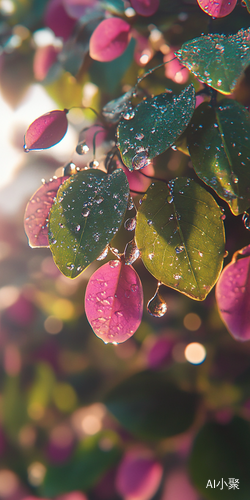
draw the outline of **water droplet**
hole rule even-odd
[[[125,248],[124,254],[125,260],[125,264],[130,265],[134,263],[139,257],[140,256],[140,252],[134,240],[128,242]]]
[[[154,222],[150,219],[149,220],[148,218],[147,223],[150,227],[153,223]]]
[[[220,87],[222,83],[222,81],[223,80],[219,79],[217,81],[217,86],[219,86]]]
[[[83,207],[83,209],[81,215],[84,217],[88,217],[88,216],[90,213],[90,209],[87,207]]]
[[[136,284],[131,284],[130,289],[132,292],[136,292],[138,289],[138,285]]]
[[[179,245],[181,246],[178,246],[175,248],[175,252],[178,254],[184,251],[184,246],[183,245]]]
[[[94,161],[89,162],[89,168],[97,168],[99,166],[99,162],[96,160],[92,160]]]
[[[148,154],[146,151],[143,151],[136,153],[134,157],[132,159],[132,165],[134,169],[135,170],[139,170],[147,166],[150,162],[150,161],[148,158]]]
[[[148,253],[148,257],[151,261],[154,257],[154,253],[150,253],[149,255]]]
[[[69,263],[66,264],[66,266],[69,270],[73,270],[75,268],[74,264],[69,262]]]
[[[171,148],[172,150],[177,151],[177,147],[174,145],[172,145]]]
[[[239,180],[238,177],[233,174],[232,177],[233,183],[236,184],[240,181]]]
[[[98,197],[100,198],[95,199],[95,201],[97,204],[101,204],[104,200],[104,198],[102,197]]]
[[[100,238],[100,234],[98,233],[94,233],[93,236],[94,241],[98,242]]]
[[[226,215],[224,214],[223,213],[220,217],[221,220],[225,220],[226,219]]]
[[[76,231],[79,232],[81,228],[81,227],[79,223],[76,227]]]
[[[120,261],[118,260],[113,260],[109,261],[109,266],[112,268],[114,268],[118,266]]]
[[[147,310],[149,314],[155,317],[162,317],[167,311],[167,305],[165,301],[161,296],[157,287],[157,290],[154,296],[148,301],[147,306]]]
[[[174,279],[178,280],[182,278],[182,276],[178,274],[174,274],[173,277]]]
[[[135,229],[136,225],[136,218],[134,217],[135,218],[130,218],[125,221],[124,225],[125,229],[127,229],[129,231],[133,231]]]
[[[142,133],[138,133],[135,135],[135,139],[139,140],[140,141],[144,138],[144,134]]]
[[[134,205],[132,197],[130,196],[128,201],[127,210],[130,211],[134,208]]]
[[[135,115],[135,113],[133,109],[129,108],[125,114],[123,116],[124,119],[127,120],[131,120]]]
[[[170,204],[174,201],[174,197],[172,195],[168,195],[166,199],[166,201]]]
[[[64,170],[63,175],[66,176],[70,176],[76,173],[76,166],[73,162],[69,162],[64,168]]]
[[[200,257],[203,257],[203,252],[199,251],[198,253]]]
[[[76,148],[76,152],[80,155],[82,155],[88,153],[89,149],[88,144],[87,146],[86,141],[82,141],[80,142],[79,142]]]
[[[224,253],[223,257],[226,258],[228,256],[229,252],[226,250]]]
[[[249,213],[245,211],[242,217],[243,222],[246,229],[249,230],[250,230],[250,217]]]
[[[108,254],[109,246],[107,245],[99,256],[96,260],[100,261],[106,258],[107,254]]]

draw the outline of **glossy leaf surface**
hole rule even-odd
[[[140,439],[152,440],[153,439],[161,439],[181,433],[188,429],[194,420],[197,404],[197,397],[194,393],[185,392],[169,382],[168,375],[160,372],[144,371],[135,374],[119,384],[110,392],[106,398],[105,403],[110,411],[117,419],[123,427]]]
[[[126,498],[126,500],[132,500],[136,498],[138,500],[150,500],[154,495],[158,489],[162,478],[163,468],[150,451],[146,449],[135,449],[129,450],[124,456],[119,465],[116,478],[116,488],[122,498]]]
[[[249,473],[250,461],[250,432],[249,423],[241,418],[236,417],[227,424],[221,424],[214,422],[207,422],[201,429],[195,439],[189,462],[189,469],[191,477],[193,483],[204,497],[209,500],[228,500],[231,496],[234,500],[238,497],[243,500],[247,499],[249,495],[250,483]],[[225,484],[222,490],[221,478],[229,485],[229,478],[237,478],[239,481],[239,489],[229,489]],[[209,479],[212,480],[212,487],[206,487]],[[214,488],[213,480],[216,480],[216,484],[220,483],[218,487]]]
[[[118,122],[121,117],[121,116],[126,110],[129,106],[133,93],[135,89],[133,86],[131,89],[120,97],[107,103],[103,108],[102,110],[102,114],[105,118],[106,121],[113,124],[118,123]]]
[[[127,22],[119,18],[112,17],[102,21],[97,27],[93,33],[90,39],[89,48],[89,52],[92,59],[103,62],[111,61],[115,59],[121,55],[125,50],[129,44],[130,26]]]
[[[152,15],[158,10],[160,2],[159,0],[131,0],[131,5],[138,14],[142,16],[150,16]]]
[[[180,62],[186,67],[203,82],[215,89],[224,94],[231,94],[236,86],[237,81],[244,70],[250,64],[250,29],[242,29],[233,35],[215,34],[204,35],[189,41],[183,44],[180,50],[175,53]]]
[[[125,265],[125,261],[112,260],[99,268],[91,277],[86,288],[85,301],[85,310],[87,318],[96,335],[105,342],[118,343],[124,342],[134,334],[141,322],[143,310],[143,291],[141,282],[138,275],[132,266]]]
[[[29,126],[25,135],[24,142],[24,148],[26,151],[35,150],[46,149],[51,147],[60,142],[66,133],[68,125],[66,114],[69,110],[54,110],[43,115],[38,118]]]
[[[50,466],[47,470],[42,487],[42,495],[52,498],[57,495],[76,490],[81,490],[85,491],[92,487],[107,470],[117,463],[120,457],[119,441],[116,435],[112,431],[106,430],[90,437],[88,436],[80,442],[71,460],[60,466]],[[105,439],[109,441],[110,446],[109,450],[102,447],[102,443]]]
[[[232,262],[225,267],[220,277],[216,286],[216,298],[219,311],[221,316],[229,331],[236,340],[245,341],[250,339],[250,256],[250,245],[235,253],[233,257]],[[245,257],[238,258],[243,255]]]
[[[192,180],[185,178],[176,178],[169,183],[169,188],[164,182],[156,182],[149,187],[138,210],[135,235],[136,243],[141,253],[141,257],[146,268],[159,281],[197,300],[204,300],[216,282],[222,268],[224,249],[224,227],[221,218],[221,211],[214,199],[208,192]]]
[[[64,181],[68,179],[68,176],[56,178],[42,184],[30,199],[26,207],[24,218],[24,227],[29,242],[29,246],[33,248],[36,247],[49,247],[48,232],[48,219],[50,210],[54,202],[54,198],[56,197],[58,189]]]
[[[235,101],[230,99],[223,99],[214,107],[207,103],[202,103],[195,111],[189,127],[187,131],[188,145],[193,165],[197,174],[204,182],[215,190],[218,195],[228,203],[232,212],[237,215],[243,212],[250,206],[250,139],[249,135],[250,125],[250,114],[242,105]]]
[[[119,169],[109,176],[100,170],[92,170],[82,171],[69,178],[58,191],[56,200],[51,209],[49,225],[49,237],[50,247],[56,264],[62,273],[67,277],[74,278],[80,274],[85,268],[99,256],[121,225],[126,208],[129,195],[129,186],[123,170]]]
[[[231,13],[234,9],[237,3],[237,0],[216,0],[218,1],[210,0],[197,0],[200,7],[204,12],[213,17],[218,18],[224,17]]]
[[[151,98],[144,100],[137,105],[135,109],[125,114],[119,123],[117,130],[118,145],[123,161],[130,171],[137,170],[144,167],[156,156],[160,154],[170,147],[186,128],[192,116],[195,106],[195,90],[192,84],[183,90],[179,96],[175,96],[171,93],[167,92]]]

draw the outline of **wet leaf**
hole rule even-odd
[[[217,0],[216,2],[213,0],[197,0],[200,7],[204,12],[211,16],[215,18],[219,18],[224,17],[231,13],[234,9],[237,3],[237,0]]]
[[[160,0],[131,0],[131,5],[137,13],[143,16],[150,16],[154,14],[158,9],[159,8]]]
[[[196,300],[204,300],[216,282],[222,268],[224,251],[224,226],[221,217],[221,210],[212,196],[204,189],[192,180],[185,178],[176,178],[170,182],[168,186],[162,182],[154,182],[148,189],[138,210],[135,237],[136,243],[141,253],[141,257],[146,268],[160,282],[183,293]]]
[[[156,459],[152,453],[146,448],[139,449],[135,448],[126,452],[118,467],[116,478],[116,488],[121,497],[130,500],[134,498],[138,500],[148,500],[152,498],[158,489],[162,478],[163,471],[163,467]]]
[[[88,283],[85,296],[85,310],[87,318],[96,335],[105,342],[120,343],[125,341],[132,336],[140,325],[143,311],[143,293],[141,281],[138,275],[132,266],[125,265],[125,261],[112,260],[102,266],[93,274]]]
[[[41,116],[34,121],[28,128],[25,135],[24,142],[24,148],[26,152],[33,150],[47,149],[53,146],[62,140],[67,131],[68,123],[66,115],[68,111],[67,109],[63,110],[55,110],[47,113]]]
[[[57,495],[76,490],[86,491],[95,485],[104,474],[108,470],[118,462],[120,458],[119,440],[116,434],[109,430],[105,430],[92,436],[85,437],[79,444],[72,458],[64,464],[59,466],[52,466],[48,467],[43,483],[41,487],[42,495],[51,498]],[[105,442],[110,446],[105,448]]]
[[[49,237],[50,247],[56,264],[62,273],[67,277],[74,278],[80,274],[85,268],[99,256],[118,230],[122,222],[126,209],[129,196],[129,186],[125,175],[121,168],[109,175],[99,170],[89,170],[81,171],[70,177],[58,191],[56,200],[51,209],[49,224]]]
[[[160,154],[170,147],[186,128],[192,116],[195,106],[195,90],[192,84],[183,90],[179,96],[175,96],[171,93],[167,92],[151,98],[148,98],[137,105],[132,111],[125,113],[118,126],[117,131],[118,146],[124,163],[130,171],[144,168],[156,156]]]
[[[152,372],[152,370],[136,373],[117,385],[107,396],[105,402],[109,410],[126,430],[134,434],[137,438],[149,440],[160,439],[175,435],[185,431],[189,428],[195,417],[196,410],[198,399],[194,393],[185,392],[173,384],[169,382],[168,376],[162,372]]]
[[[130,25],[125,21],[119,18],[112,17],[102,21],[97,27],[94,31],[90,39],[89,48],[90,57],[95,60],[103,62],[111,61],[115,59],[121,55],[125,50],[129,44],[130,36]]]
[[[215,89],[224,94],[231,94],[236,86],[237,81],[244,70],[250,63],[250,29],[242,29],[233,35],[215,34],[204,35],[189,41],[183,44],[180,50],[175,53],[180,62],[186,67],[203,82]]]
[[[250,309],[250,245],[235,253],[231,262],[224,269],[220,277],[216,286],[216,298],[218,307],[221,317],[229,331],[236,340],[245,341],[250,339],[250,317],[249,313]],[[241,256],[245,256],[242,258],[238,258]]]
[[[135,89],[133,86],[131,89],[120,97],[107,103],[103,108],[102,110],[102,114],[105,118],[106,121],[113,124],[118,123],[118,122],[121,117],[121,116],[126,110],[129,106],[133,93]]]
[[[33,248],[36,247],[49,247],[48,232],[48,219],[50,210],[54,202],[54,198],[56,197],[58,189],[69,176],[64,176],[49,181],[42,184],[30,199],[26,207],[24,218],[24,228],[29,242],[29,246]]]
[[[250,430],[249,423],[241,418],[236,417],[226,424],[221,424],[214,422],[208,422],[199,431],[195,439],[189,462],[189,470],[193,484],[197,487],[198,491],[208,500],[227,500],[231,497],[237,499],[247,500],[249,495],[250,483],[249,473],[250,461]],[[238,479],[239,489],[231,490],[224,484],[222,489],[222,477],[229,486],[229,478],[234,478]],[[208,480],[212,480],[212,486],[207,487]],[[219,487],[214,487],[214,479],[217,486],[219,482]]]
[[[229,99],[223,99],[214,107],[207,103],[202,103],[195,111],[192,119],[187,131],[188,145],[193,165],[197,174],[204,182],[215,190],[218,195],[228,203],[232,212],[236,215],[244,212],[250,205],[250,172],[249,168],[250,160],[250,141],[249,137],[250,123],[250,115],[244,107],[236,101]]]

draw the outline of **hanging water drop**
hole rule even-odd
[[[88,217],[88,216],[90,213],[90,209],[87,207],[83,207],[83,209],[81,213],[82,216],[84,217]]]
[[[109,246],[107,245],[99,256],[96,260],[100,261],[105,259],[107,256],[109,248]]]
[[[124,254],[125,260],[125,264],[130,265],[131,265],[139,258],[140,254],[140,252],[134,240],[128,242],[125,248]]]
[[[148,164],[149,166],[150,161],[148,158],[148,154],[146,151],[143,151],[136,153],[134,157],[132,159],[132,165],[134,170],[139,170],[146,167]]]
[[[92,160],[94,161],[89,162],[89,168],[97,168],[99,166],[99,162],[96,160]]]
[[[175,252],[178,254],[184,251],[184,246],[182,245],[175,247]]]
[[[82,155],[88,153],[89,149],[88,145],[87,145],[85,140],[83,141],[82,141],[77,144],[76,151],[79,155]]]
[[[130,109],[129,107],[127,111],[123,116],[123,117],[125,120],[129,120],[134,119],[132,118],[136,115],[135,114],[134,110],[130,107]]]
[[[136,227],[136,218],[134,217],[135,218],[130,218],[125,221],[124,225],[125,229],[127,229],[129,231],[133,231]]]
[[[64,170],[63,175],[66,176],[70,176],[76,173],[76,166],[73,162],[69,162],[64,168]]]
[[[155,317],[162,317],[167,311],[167,305],[165,301],[162,297],[159,292],[159,288],[158,286],[155,295],[148,301],[147,306],[147,310],[149,314]]]
[[[127,210],[130,211],[134,208],[134,203],[132,197],[130,196],[128,201]]]

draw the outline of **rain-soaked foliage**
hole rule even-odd
[[[250,2],[195,0],[53,0],[0,1],[0,91],[9,106],[18,107],[35,81],[53,101],[55,109],[45,110],[23,131],[25,167],[33,172],[47,164],[49,176],[34,188],[23,214],[27,242],[19,253],[16,226],[5,246],[0,244],[0,259],[6,260],[11,246],[16,264],[10,269],[13,283],[18,265],[28,270],[29,282],[18,276],[18,288],[6,285],[7,268],[2,267],[3,284],[0,293],[0,344],[3,348],[3,370],[7,375],[0,384],[0,500],[152,500],[190,500],[249,499],[250,486],[249,473],[250,369],[250,217]],[[61,149],[72,132],[70,155],[53,157],[53,151]],[[45,345],[38,334],[43,326],[49,335],[62,334],[61,344],[51,337]],[[22,350],[24,373],[20,376]],[[14,345],[20,334],[19,349]]]

